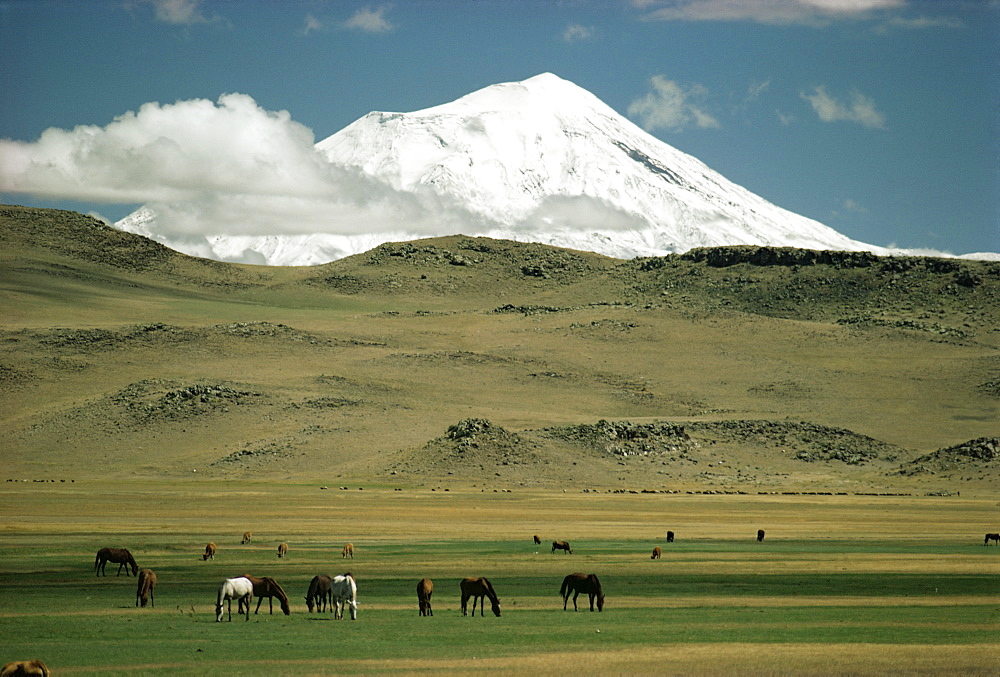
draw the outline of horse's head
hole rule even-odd
[[[133,576],[138,574],[138,567],[134,559],[131,562],[131,566]]]
[[[602,593],[597,596],[597,607],[599,612],[603,611],[604,601],[605,597]]]
[[[495,602],[491,602],[492,611],[496,617],[501,617],[501,612],[499,600]]]
[[[305,599],[308,609],[309,613],[312,613],[314,607],[313,600],[311,596],[306,596]]]

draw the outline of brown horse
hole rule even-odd
[[[353,543],[346,543],[343,548],[342,553],[342,557],[345,558],[349,557],[353,560],[354,548]]]
[[[0,671],[0,677],[48,677],[51,673],[48,667],[41,660],[35,659],[26,661],[16,661],[5,663]]]
[[[581,592],[589,594],[590,606],[590,612],[594,611],[595,597],[597,604],[597,611],[602,611],[605,597],[598,577],[594,574],[573,573],[565,577],[561,587],[560,593],[564,599],[564,612],[566,609],[569,596],[573,592],[574,611],[577,611],[577,598]]]
[[[148,601],[151,606],[155,608],[155,604],[153,592],[157,581],[156,575],[151,569],[146,568],[139,570],[136,597],[136,606],[146,607]]]
[[[309,612],[312,613],[314,609],[318,612],[326,612],[328,604],[331,612],[333,611],[333,604],[331,584],[332,578],[326,575],[316,575],[311,581],[305,598]]]
[[[288,548],[287,543],[279,543],[277,550],[278,558],[283,558],[287,552]]]
[[[573,554],[573,551],[568,542],[560,540],[552,541],[552,546],[551,553],[553,553],[557,550],[563,550],[569,554]]]
[[[1000,533],[986,533],[984,541],[984,546],[990,544],[988,543],[992,540],[996,542],[999,547],[1000,545]]]
[[[758,542],[762,542],[764,540],[765,536],[765,532],[762,528],[757,531],[757,540]]]
[[[429,579],[424,578],[419,581],[416,588],[420,616],[433,616],[431,604],[431,599],[433,591],[433,582]]]
[[[652,552],[651,559],[655,560],[661,558],[662,554],[662,550],[660,546],[655,546]]]
[[[252,532],[248,531],[244,532],[242,537],[241,544],[250,544],[252,540]]]
[[[279,584],[272,577],[256,577],[245,573],[242,577],[247,579],[253,584],[253,596],[258,597],[258,602],[255,612],[255,616],[258,612],[264,597],[269,598],[269,613],[273,614],[273,598],[278,597],[281,610],[285,615],[290,615],[290,609],[288,597]]]
[[[203,556],[203,561],[210,559],[214,559],[217,548],[216,544],[213,542],[209,542],[206,546],[204,555]]]
[[[120,575],[122,569],[124,566],[127,575],[137,575],[138,571],[138,567],[132,555],[127,549],[109,548],[102,548],[97,553],[94,567],[99,577],[102,574],[106,576],[105,568],[108,561],[120,564],[117,576]],[[129,574],[129,566],[133,571]]]
[[[535,545],[540,545],[542,541],[538,535],[534,535],[533,540]]]
[[[500,617],[501,615],[500,602],[494,590],[492,585],[488,579],[482,577],[480,578],[466,578],[461,581],[461,605],[463,616],[467,616],[467,601],[471,596],[473,599],[473,606],[472,615],[474,616],[477,602],[480,604],[480,608],[481,616],[484,616],[484,608],[485,604],[484,597],[488,597],[491,602],[491,607],[495,616]]]

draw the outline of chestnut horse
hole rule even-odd
[[[419,581],[416,588],[420,616],[433,616],[431,604],[431,599],[433,591],[433,582],[429,579],[424,578]]]
[[[655,560],[656,559],[660,559],[662,555],[662,550],[660,546],[655,546],[652,552],[651,559]]]
[[[1000,533],[989,533],[985,535],[984,545],[988,545],[991,540],[995,541],[999,547],[1000,545]]]
[[[138,567],[133,557],[127,549],[109,548],[102,548],[97,553],[94,566],[98,576],[102,575],[106,575],[105,569],[107,561],[120,564],[118,573],[119,577],[124,566],[127,575],[138,575]],[[133,573],[129,574],[129,566]]]
[[[269,613],[273,615],[273,598],[278,597],[280,606],[282,611],[285,615],[290,615],[290,609],[288,597],[276,580],[270,577],[258,577],[245,573],[242,577],[250,581],[253,587],[253,595],[258,597],[258,602],[255,612],[255,616],[259,611],[260,605],[266,596],[269,600]]]
[[[484,597],[488,597],[491,602],[491,607],[495,616],[500,617],[501,615],[500,602],[494,590],[492,585],[488,579],[482,577],[480,578],[466,578],[461,581],[461,605],[463,616],[467,616],[467,601],[471,596],[473,599],[473,604],[472,615],[474,616],[477,602],[480,604],[480,608],[481,616],[484,616],[484,610],[485,604]]]
[[[551,553],[553,553],[557,550],[561,550],[565,551],[569,554],[573,554],[573,551],[568,542],[560,540],[552,542],[552,546]]]
[[[247,531],[244,532],[242,537],[241,544],[247,544],[251,543],[252,539],[252,532]]]
[[[41,660],[35,659],[24,661],[15,661],[4,664],[0,672],[0,677],[48,677],[51,673],[48,667]]]
[[[203,556],[203,560],[213,559],[217,549],[217,545],[213,542],[209,542],[206,546],[204,555]]]
[[[280,543],[277,549],[277,553],[279,558],[283,558],[287,552],[288,548],[287,543]]]
[[[354,548],[353,543],[346,543],[343,548],[342,553],[342,557],[345,558],[349,557],[353,560]]]
[[[151,606],[155,608],[155,604],[153,592],[157,581],[156,574],[150,569],[144,568],[139,571],[136,598],[136,605],[145,608],[148,600]]]
[[[564,612],[566,609],[569,596],[573,592],[574,611],[577,611],[577,598],[581,592],[588,593],[590,602],[590,611],[594,612],[594,603],[596,598],[598,612],[603,611],[604,594],[598,577],[594,574],[573,573],[565,577],[559,593],[564,597]]]
[[[244,577],[224,580],[220,586],[218,593],[216,607],[216,621],[221,622],[223,618],[224,601],[229,600],[228,609],[229,619],[231,623],[231,605],[232,599],[238,599],[238,614],[242,613],[245,604],[246,621],[249,621],[249,608],[253,594],[253,583]]]
[[[329,603],[329,610],[333,612],[333,603],[331,586],[332,580],[328,575],[316,575],[311,581],[305,598],[309,612],[312,613],[314,609],[318,612],[325,612]]]

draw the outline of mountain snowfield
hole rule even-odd
[[[820,223],[780,208],[723,177],[700,161],[651,136],[584,89],[547,72],[527,80],[490,86],[449,103],[410,113],[372,112],[317,144],[315,148],[333,164],[353,168],[399,192],[435,199],[429,202],[464,218],[442,219],[442,231],[384,230],[363,234],[322,233],[252,236],[205,233],[205,237],[172,240],[157,233],[156,212],[144,206],[115,225],[120,229],[144,235],[185,253],[221,260],[282,265],[313,265],[369,250],[378,244],[460,232],[592,251],[619,258],[680,253],[695,247],[743,244],[898,253],[849,238]]]

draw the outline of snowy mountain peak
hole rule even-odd
[[[360,234],[336,232],[284,235],[281,226],[268,236],[207,235],[206,244],[216,258],[284,265],[316,263],[366,250],[382,241],[408,239],[459,232],[563,246],[625,258],[685,251],[693,247],[744,244],[846,250],[887,251],[850,239],[820,223],[784,210],[722,177],[700,161],[651,136],[584,89],[549,72],[522,81],[491,85],[450,102],[410,113],[372,112],[315,145],[332,167],[361,173],[371,185],[383,185],[389,193],[353,198],[362,203],[405,197],[421,207],[435,231],[415,226],[412,210],[393,227]],[[126,218],[118,226],[155,237],[156,214],[146,209]]]

